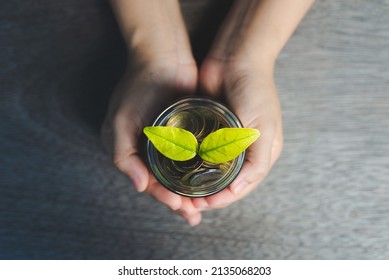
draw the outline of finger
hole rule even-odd
[[[277,128],[276,136],[275,137],[272,144],[271,158],[270,169],[273,166],[280,156],[283,149],[283,143],[284,139],[283,138],[283,134],[282,123],[280,123]]]
[[[164,187],[158,182],[155,181],[147,187],[146,192],[147,193],[156,200],[160,202],[168,207],[173,211],[177,211],[181,208],[182,202],[181,196],[178,195],[170,191]]]
[[[208,205],[206,198],[202,197],[200,198],[193,198],[192,201],[193,205],[198,209],[201,211],[204,210],[209,207],[209,203]]]
[[[179,67],[177,71],[180,75],[177,75],[177,88],[184,91],[192,92],[196,89],[198,77],[198,73],[197,68],[195,61],[192,61],[187,64],[181,64],[177,67]]]
[[[191,225],[193,226],[199,224],[201,221],[201,214],[199,210],[194,206],[192,201],[191,199],[186,197],[182,197],[182,203],[180,209],[176,212],[179,214]]]
[[[208,205],[208,209],[222,208],[227,206],[237,200],[237,196],[235,193],[231,192],[230,188],[227,188],[222,191],[206,198],[205,200],[206,200]]]
[[[181,204],[180,211],[185,213],[190,216],[195,214],[200,213],[199,209],[197,209],[193,203],[192,199],[191,199],[187,197],[181,197],[182,202]]]
[[[155,182],[147,188],[146,192],[152,197],[159,202],[165,205],[178,214],[184,218],[189,224],[193,226],[198,225],[201,221],[202,217],[200,211],[194,207],[190,199],[183,197],[173,193],[165,188],[157,182]]]
[[[207,94],[212,96],[216,96],[220,91],[222,83],[222,63],[218,60],[209,56],[204,62],[200,69],[199,78],[199,84],[201,89]]]
[[[152,179],[152,184],[147,188],[146,192],[152,197],[159,202],[165,205],[178,214],[184,218],[190,225],[195,226],[201,222],[201,214],[199,210],[195,208],[190,199],[185,197],[180,196],[170,191],[161,185],[156,180]]]
[[[113,141],[114,143],[113,160],[116,167],[122,172],[129,176],[134,183],[136,190],[140,192],[145,191],[149,183],[149,172],[137,153],[137,140],[138,136],[137,129],[138,125],[134,122],[129,123],[130,118],[126,115],[122,115],[118,114],[114,122],[114,137]]]
[[[258,185],[267,175],[270,169],[271,165],[271,157],[273,142],[275,135],[275,128],[269,127],[270,128],[263,129],[260,137],[257,141],[253,143],[247,151],[247,156],[241,171],[235,181],[231,184],[230,188],[232,193],[237,194],[246,188],[250,185],[254,184]]]
[[[114,155],[114,163],[117,168],[126,175],[130,177],[134,184],[135,188],[138,192],[142,192],[146,190],[148,184],[148,180],[149,174],[147,169],[142,160],[138,156],[138,155],[133,153],[128,155],[126,154],[118,154]]]
[[[185,213],[181,213],[180,215],[192,226],[196,226],[196,225],[200,224],[202,217],[200,212],[192,215],[189,215]]]
[[[236,192],[232,191],[231,187],[226,189],[219,193],[206,199],[209,205],[208,207],[214,208],[218,208],[225,207],[240,199],[252,191],[260,183],[261,179],[257,181],[253,180],[253,183],[248,183],[246,187]],[[276,135],[272,143],[270,165],[269,169],[271,169],[280,155],[282,150],[283,141],[282,128],[281,123],[277,128]],[[265,176],[266,174],[262,175]]]
[[[276,136],[274,140],[272,145],[271,156],[270,165],[269,169],[271,169],[281,154],[283,142],[282,133],[282,129],[280,129],[280,134]],[[256,182],[251,183],[253,184],[248,184],[245,188],[241,189],[236,195],[237,196],[237,200],[243,198],[259,185],[260,183],[263,179]]]

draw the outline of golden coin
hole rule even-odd
[[[181,128],[189,131],[195,135],[199,133],[200,127],[199,121],[197,115],[192,113],[188,111],[181,111],[183,112],[178,112],[172,115],[169,119],[166,124],[166,126],[171,126]]]
[[[226,174],[229,170],[232,164],[232,161],[230,161],[223,163],[219,164],[219,170],[224,174]]]
[[[184,173],[179,170],[176,167],[173,160],[164,157],[161,159],[161,163],[162,163],[160,167],[161,172],[165,174],[168,178],[177,179],[182,177],[183,174]]]
[[[198,140],[201,141],[207,136],[218,128],[219,124],[219,121],[217,117],[214,113],[209,110],[205,108],[201,108],[197,110],[196,109],[196,113],[201,116],[203,126],[201,131],[197,137]]]
[[[218,168],[219,164],[216,164],[205,161],[203,161],[203,163],[202,167],[210,169]]]

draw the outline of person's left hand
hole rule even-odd
[[[112,154],[115,166],[122,172],[131,178],[137,191],[147,193],[156,200],[181,216],[191,225],[197,225],[201,220],[201,213],[193,204],[190,198],[181,196],[170,191],[160,184],[147,168],[140,154],[139,141],[143,128],[151,123],[154,117],[175,99],[189,94],[193,94],[196,88],[197,80],[197,66],[193,63],[184,64],[177,62],[173,59],[165,59],[157,63],[148,63],[130,64],[127,71],[122,78],[111,99],[109,110],[102,129],[102,138],[105,145]]]
[[[264,63],[259,66],[255,65],[251,62],[241,57],[229,60],[222,60],[209,55],[201,67],[199,77],[201,86],[206,93],[220,99],[224,99],[241,121],[244,127],[254,128],[259,130],[261,134],[259,139],[247,150],[245,162],[241,171],[237,178],[233,181],[229,187],[214,195],[207,197],[194,199],[193,202],[195,206],[202,210],[224,207],[229,205],[239,200],[255,189],[266,176],[273,165],[280,155],[283,144],[282,122],[280,105],[274,82],[273,73],[273,63]]]

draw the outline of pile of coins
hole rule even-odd
[[[232,182],[239,172],[243,164],[244,158],[244,153],[229,162],[218,164],[214,164],[204,161],[201,157],[197,156],[190,160],[186,161],[174,161],[165,157],[155,149],[150,141],[148,140],[147,149],[149,165],[157,180],[164,186],[170,190],[181,195],[192,197],[201,197],[213,194],[225,188]],[[241,123],[235,115],[220,103],[205,98],[195,97],[190,97],[180,100],[173,104],[161,113],[154,123],[153,126],[171,126],[185,129],[191,132],[196,138],[200,145],[206,136],[215,131],[221,128],[228,127],[242,127]]]
[[[190,160],[186,161],[175,161],[167,158],[160,154],[158,156],[160,163],[161,161],[160,171],[164,177],[171,179],[182,188],[192,192],[201,192],[210,184],[222,179],[224,175],[228,172],[231,166],[231,161],[219,164],[214,164],[204,161],[201,157],[197,156]],[[201,108],[191,109],[178,112],[174,114],[167,120],[166,125],[185,129],[191,132],[196,138],[200,144],[203,139],[212,132],[227,126],[226,122],[210,111],[206,108],[199,107]]]
[[[206,108],[199,108],[197,109],[191,109],[179,112],[170,117],[167,122],[165,126],[171,126],[175,127],[182,128],[191,132],[195,136],[197,140],[201,142],[207,135],[214,131],[218,129],[226,126],[226,123],[221,120],[214,114]]]

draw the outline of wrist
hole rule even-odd
[[[278,56],[282,49],[313,1],[314,0],[295,0],[291,1],[275,0],[249,0],[245,1],[235,1],[233,6],[222,26],[215,41],[210,54],[223,60],[236,60],[235,57],[239,60],[243,59],[256,65],[267,65],[266,67],[273,67]]]
[[[266,53],[261,53],[253,54],[246,52],[225,54],[220,54],[216,55],[213,53],[208,56],[205,62],[207,64],[219,65],[220,68],[228,75],[229,72],[240,73],[243,75],[260,72],[262,77],[266,76],[272,78],[274,73],[275,61],[275,57]]]
[[[234,66],[237,67],[239,66],[244,68],[261,70],[262,72],[273,73],[274,69],[275,63],[277,56],[267,50],[258,49],[254,52],[250,52],[246,50],[241,53],[234,54],[235,59],[233,61]]]
[[[193,57],[189,54],[185,59],[181,56],[177,56],[177,53],[172,53],[168,52],[162,53],[151,53],[151,55],[143,50],[134,48],[131,51],[127,64],[127,68],[126,75],[132,78],[135,74],[139,78],[149,82],[157,83],[158,84],[184,90],[191,90],[196,86],[197,80],[197,66]]]
[[[139,64],[148,65],[157,65],[161,63],[167,63],[170,65],[176,64],[177,65],[194,63],[194,59],[191,50],[190,45],[182,42],[182,40],[168,39],[163,40],[157,36],[150,35],[150,33],[146,31],[140,31],[140,30],[131,34],[131,38],[127,42],[127,47],[129,54],[129,59],[132,64],[134,60]],[[161,31],[161,33],[168,33],[168,31]]]
[[[180,64],[190,63],[193,59],[191,53],[190,43],[182,16],[178,0],[151,1],[149,0],[111,0],[121,31],[127,45],[128,50],[131,56],[147,64],[154,61],[165,60],[167,59],[176,61]]]

